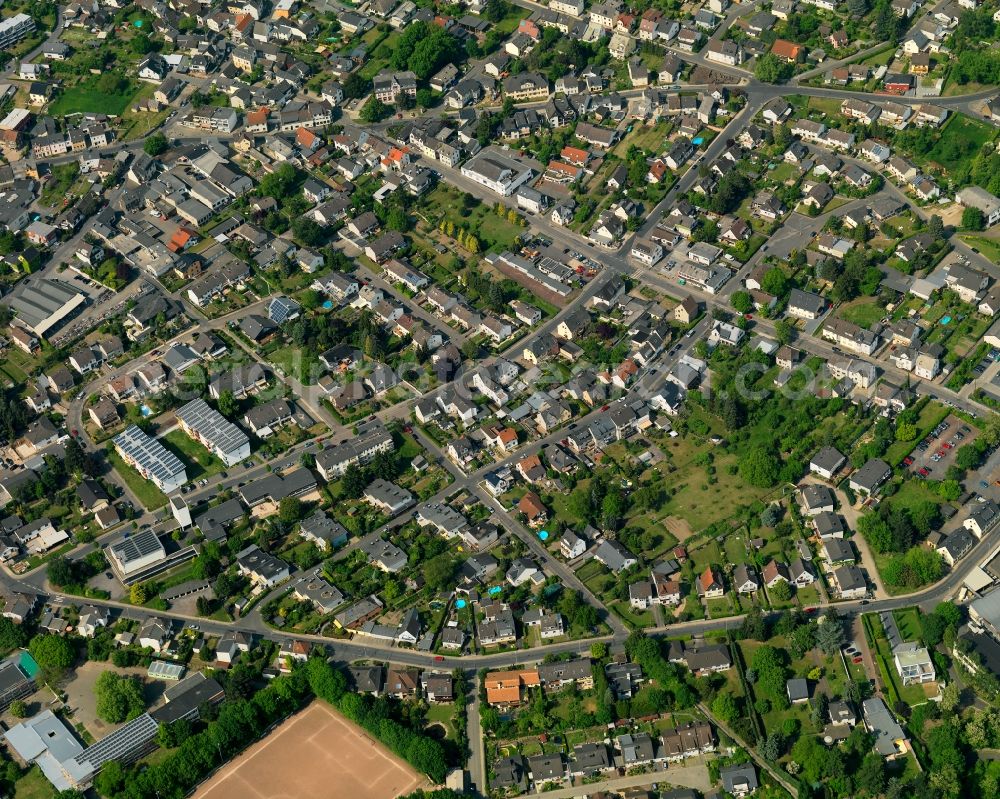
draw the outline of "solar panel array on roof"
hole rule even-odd
[[[246,434],[203,400],[199,398],[188,403],[176,411],[176,417],[191,435],[201,442],[228,465],[249,456],[250,452],[249,438]]]
[[[150,437],[135,425],[131,425],[113,439],[114,445],[124,457],[136,466],[143,474],[161,485],[179,485],[186,481],[185,467],[178,457],[167,449],[157,440]]]
[[[112,545],[111,549],[120,563],[126,564],[138,560],[155,553],[163,551],[163,547],[158,537],[151,528],[126,537]]]
[[[147,712],[118,729],[77,755],[74,759],[80,765],[90,765],[95,771],[110,760],[116,760],[124,765],[132,762],[147,751],[154,741],[158,732],[159,725]]]
[[[299,312],[300,307],[298,303],[286,297],[279,296],[271,299],[268,308],[268,317],[275,323],[280,325]]]

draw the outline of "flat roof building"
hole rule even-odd
[[[168,494],[180,488],[187,480],[185,467],[178,457],[167,449],[157,440],[150,437],[136,426],[132,424],[112,440],[118,454],[128,465],[133,467],[145,478],[153,482],[161,491]]]
[[[188,403],[176,411],[176,417],[181,427],[190,437],[204,446],[228,466],[236,464],[250,456],[250,444],[248,436],[234,424],[230,422],[220,413],[207,404],[204,399],[198,398]]]
[[[127,534],[121,539],[107,547],[106,551],[109,561],[118,577],[124,581],[138,573],[160,562],[166,558],[166,552],[160,539],[152,529],[146,529],[134,534]]]

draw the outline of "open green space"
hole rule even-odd
[[[885,313],[883,307],[877,302],[865,298],[852,301],[842,306],[838,312],[839,317],[869,330],[874,324],[881,320]]]
[[[950,172],[962,167],[972,156],[979,153],[985,143],[996,138],[997,132],[993,126],[960,113],[952,114],[941,129],[941,135],[938,141],[928,154],[927,158]],[[971,142],[971,146],[959,152],[945,143],[955,141]]]
[[[212,475],[222,471],[225,467],[224,463],[203,446],[189,437],[181,429],[175,429],[161,437],[161,441],[177,454],[185,465],[188,479],[193,480]]]
[[[49,104],[48,112],[54,116],[62,116],[78,113],[99,113],[115,116],[121,115],[137,92],[137,84],[129,83],[127,89],[119,93],[106,93],[98,88],[99,76],[90,75],[75,85],[64,89],[60,95]]]
[[[920,641],[920,622],[919,613],[916,608],[907,608],[894,611],[892,612],[901,636],[904,641]]]
[[[896,441],[889,446],[886,455],[887,462],[895,466],[912,451],[923,437],[948,415],[948,408],[935,401],[930,401],[922,408],[917,418],[917,434],[912,441]],[[901,488],[900,492],[917,490],[910,485],[915,481],[910,481]]]
[[[125,463],[116,452],[111,451],[106,455],[112,465],[133,493],[148,510],[154,510],[167,505],[167,497],[151,482],[145,479],[136,471]]]
[[[498,251],[514,249],[525,228],[497,214],[495,208],[477,201],[468,206],[462,203],[464,193],[442,182],[431,192],[426,195],[422,202],[423,215],[435,229],[442,220],[451,222],[458,228],[467,228],[477,236],[483,250],[490,249]]]
[[[14,799],[54,799],[56,792],[52,785],[43,774],[40,768],[36,764],[15,783]]]

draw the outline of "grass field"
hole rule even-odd
[[[222,471],[225,467],[224,463],[200,444],[196,442],[179,429],[175,429],[160,438],[165,444],[177,454],[185,465],[188,479],[192,480],[215,474]]]
[[[919,641],[921,637],[921,630],[919,614],[916,608],[908,608],[892,612],[901,636],[904,641]]]
[[[49,105],[48,112],[54,116],[61,116],[77,113],[100,113],[117,116],[123,113],[136,93],[137,86],[133,83],[125,93],[110,94],[100,91],[97,87],[98,76],[89,76],[76,85],[66,89]]]
[[[840,113],[842,100],[833,98],[809,97],[808,106],[811,110],[816,110],[827,113],[829,115],[836,115]]]
[[[53,799],[56,793],[52,785],[46,778],[38,766],[34,766],[15,784],[14,799]]]
[[[883,308],[877,303],[864,300],[856,300],[842,306],[838,313],[839,317],[867,329],[880,320],[885,313]]]
[[[948,415],[948,409],[939,403],[931,401],[921,410],[916,423],[918,434],[914,440],[909,442],[897,441],[890,446],[886,454],[887,461],[892,465],[896,465],[913,450],[918,442],[941,421]],[[907,488],[908,483],[901,488],[900,493],[914,490]]]
[[[136,471],[125,463],[117,453],[112,451],[108,455],[109,461],[131,490],[145,507],[149,510],[154,510],[166,505],[167,497],[151,482],[145,479]]]
[[[463,207],[462,198],[463,193],[443,183],[439,183],[437,187],[426,196],[422,204],[429,222],[436,226],[440,219],[448,219],[458,226],[466,225],[478,235],[484,249],[490,245],[498,251],[514,249],[517,241],[524,229],[497,214],[492,206],[478,203],[467,210]]]

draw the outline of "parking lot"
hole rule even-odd
[[[920,441],[911,455],[904,459],[903,464],[921,478],[943,479],[948,468],[953,465],[958,448],[975,440],[977,431],[955,416],[948,416],[926,437]]]

